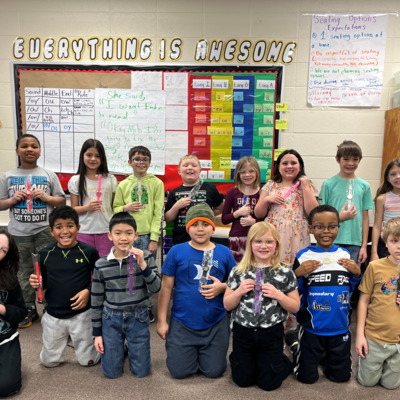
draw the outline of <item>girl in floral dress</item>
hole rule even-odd
[[[281,261],[292,266],[297,252],[310,244],[310,236],[308,227],[307,216],[313,208],[319,205],[316,199],[317,194],[316,190],[309,178],[305,175],[303,159],[297,151],[290,149],[281,153],[275,164],[273,179],[267,182],[262,189],[260,198],[254,210],[254,214],[258,218],[266,216],[265,221],[273,224],[277,229],[279,233],[281,244]]]

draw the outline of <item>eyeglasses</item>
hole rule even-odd
[[[275,244],[275,240],[268,240],[254,239],[256,240],[252,240],[252,244],[256,246],[257,247],[261,247],[264,243],[267,246],[271,246]]]
[[[329,232],[333,233],[337,232],[340,226],[341,225],[331,225],[327,226],[319,225],[315,225],[311,227],[313,228],[313,230],[318,233],[319,232],[323,232],[327,229]]]
[[[131,161],[137,164],[142,163],[148,164],[147,163],[151,160],[148,158],[132,158]]]

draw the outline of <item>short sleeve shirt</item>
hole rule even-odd
[[[235,322],[246,327],[255,327],[268,328],[287,320],[287,311],[283,309],[277,300],[265,297],[255,289],[242,296],[239,305],[232,312],[232,316]],[[272,269],[272,267],[262,268],[252,268],[245,273],[240,275],[236,273],[236,266],[231,272],[228,279],[227,284],[230,289],[236,290],[245,279],[253,279],[257,284],[257,272],[261,270],[260,284],[270,283],[285,294],[297,289],[298,285],[295,275],[291,268],[283,267]],[[256,296],[258,296],[259,306],[259,312],[255,311]]]
[[[27,190],[27,178],[29,178],[29,182],[32,190],[41,189],[48,195],[55,196],[63,196],[65,195],[57,175],[53,172],[37,166],[36,168],[27,170],[18,168],[7,172],[0,178],[0,199],[5,199],[13,197],[14,193],[19,190]],[[8,227],[10,234],[17,236],[25,236],[34,235],[48,228],[48,217],[53,207],[40,199],[31,199],[32,210],[29,210],[28,199],[24,199],[11,207],[9,211],[10,221]]]
[[[389,344],[400,343],[400,308],[395,302],[397,291],[397,265],[391,262],[389,258],[385,258],[370,262],[359,287],[360,291],[371,296],[370,303],[368,306],[365,330],[365,336],[370,339],[376,342]]]

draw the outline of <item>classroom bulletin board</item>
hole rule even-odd
[[[275,127],[275,120],[280,117],[275,110],[276,103],[280,102],[283,67],[216,67],[166,66],[154,67],[42,64],[17,64],[13,65],[15,95],[17,135],[32,133],[40,138],[42,145],[41,165],[57,172],[65,189],[71,175],[76,172],[80,147],[87,138],[94,137],[102,141],[105,147],[110,170],[123,176],[132,172],[127,164],[129,148],[139,144],[145,145],[152,153],[152,172],[163,180],[167,191],[181,184],[181,179],[177,172],[177,165],[181,156],[188,153],[196,154],[202,163],[202,178],[216,183],[219,190],[224,194],[232,185],[232,180],[237,161],[244,155],[253,155],[260,163],[263,182],[270,173],[273,163],[273,153],[279,132]]]

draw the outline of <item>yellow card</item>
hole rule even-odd
[[[287,149],[275,149],[274,152],[274,161],[276,161],[279,156],[282,152],[286,150]]]
[[[276,103],[276,112],[286,112],[288,108],[288,104],[286,103]]]
[[[223,169],[231,169],[231,158],[225,157],[221,157],[220,160],[220,168]]]
[[[287,120],[283,119],[285,120],[276,120],[275,123],[275,128],[281,130],[286,130],[287,128]]]

